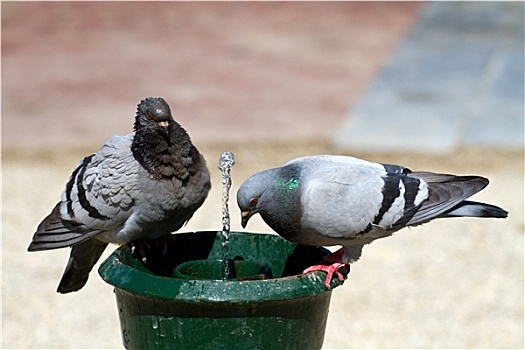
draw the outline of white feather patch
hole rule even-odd
[[[399,195],[394,201],[388,210],[383,216],[379,224],[380,226],[385,227],[390,227],[394,224],[403,216],[404,212],[405,200],[404,195],[406,191],[403,181],[399,181]]]
[[[418,187],[418,192],[414,200],[414,204],[415,206],[419,206],[422,202],[428,198],[428,187],[427,183],[422,180],[420,180],[419,189]]]

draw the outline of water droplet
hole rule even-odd
[[[159,331],[159,336],[162,338],[166,338],[167,337],[165,324],[163,324],[161,323]],[[161,340],[163,339],[159,339]]]
[[[129,336],[127,330],[124,329],[123,332],[123,339],[125,343],[128,343],[129,341]]]

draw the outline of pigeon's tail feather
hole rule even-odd
[[[89,230],[82,224],[64,220],[61,218],[60,207],[61,203],[58,203],[51,212],[38,226],[28,250],[29,251],[37,251],[61,248],[76,245],[102,232],[99,230]]]
[[[58,287],[57,292],[62,293],[67,293],[76,291],[80,289],[84,286],[88,279],[89,274],[95,264],[98,260],[108,244],[95,239],[91,239],[78,244],[72,247],[69,259],[63,275]]]
[[[424,172],[413,172],[410,176],[416,177],[428,183],[429,193],[428,198],[424,201],[419,209],[407,223],[407,225],[418,225],[439,217],[457,217],[462,216],[481,217],[490,217],[503,218],[507,215],[506,211],[498,207],[488,204],[473,202],[464,200],[485,188],[489,183],[488,179],[477,176],[457,176],[445,174],[439,174]]]
[[[507,211],[499,207],[489,204],[472,201],[463,201],[455,207],[441,215],[440,217],[477,217],[500,218],[505,218],[509,215]]]

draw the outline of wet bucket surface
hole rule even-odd
[[[320,349],[323,342],[331,294],[324,286],[325,273],[300,274],[305,268],[319,262],[320,258],[330,252],[323,248],[298,245],[287,241],[276,235],[230,232],[230,257],[235,257],[236,277],[223,281],[215,271],[220,271],[222,252],[220,232],[205,231],[176,234],[171,236],[168,260],[150,261],[144,266],[140,260],[132,256],[127,245],[118,249],[99,267],[99,273],[104,280],[115,287],[124,347],[128,349],[150,348],[209,349]],[[332,289],[341,284],[334,279]],[[275,277],[268,280],[267,275]]]

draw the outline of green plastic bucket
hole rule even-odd
[[[133,257],[128,246],[122,246],[103,262],[99,269],[100,276],[115,288],[124,347],[131,349],[320,349],[323,343],[331,293],[324,285],[326,274],[319,272],[302,275],[304,269],[318,262],[329,251],[323,248],[298,245],[287,241],[276,235],[232,232],[230,236],[229,257],[235,257],[233,278],[222,280],[216,271],[222,271],[216,265],[222,266],[221,232],[191,232],[170,235],[167,254],[155,261],[160,254],[152,254],[145,265],[137,258]],[[341,283],[334,278],[331,288],[337,287]]]

